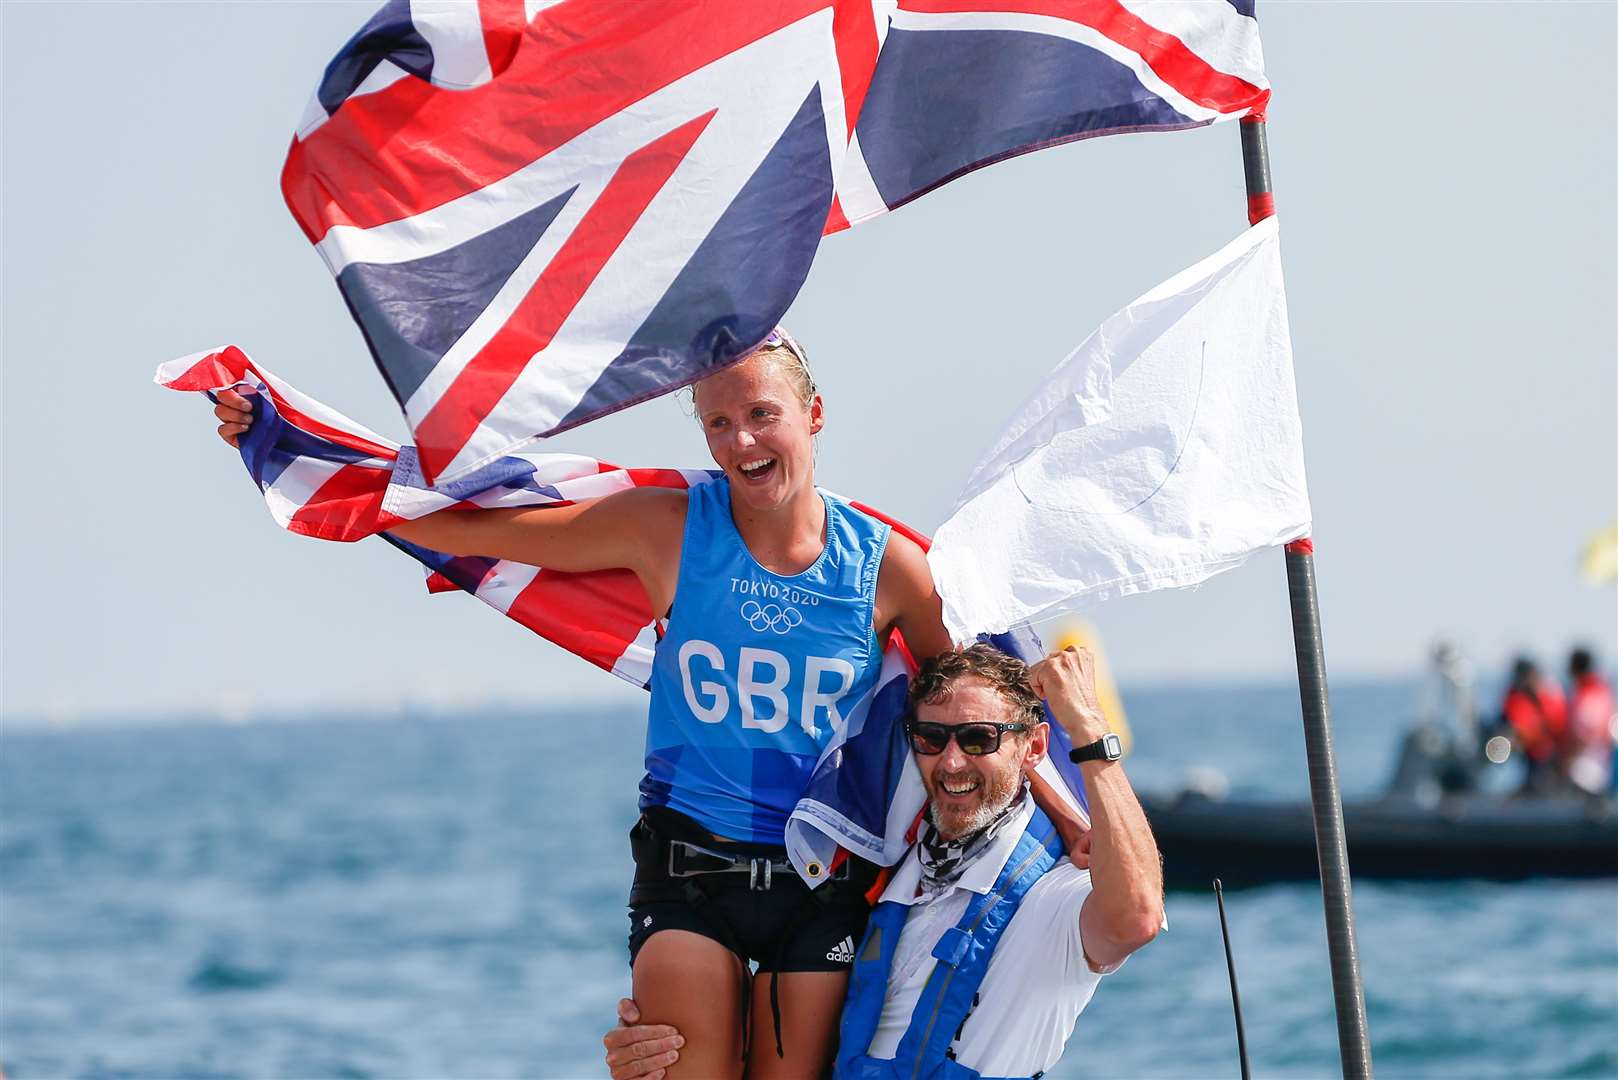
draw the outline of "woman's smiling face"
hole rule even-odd
[[[753,509],[768,510],[783,506],[796,492],[813,485],[813,437],[823,426],[823,404],[817,393],[806,406],[792,379],[768,350],[750,357],[697,383],[693,399],[713,459],[731,481],[732,496]]]

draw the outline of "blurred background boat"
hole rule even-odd
[[[1478,794],[1446,797],[1431,805],[1402,794],[1344,805],[1344,818],[1354,879],[1437,880],[1463,879],[1518,880],[1536,877],[1618,877],[1618,806],[1610,796],[1510,797]],[[1164,859],[1166,885],[1172,889],[1206,889],[1215,877],[1228,889],[1273,883],[1313,881],[1318,875],[1311,810],[1307,803],[1212,798],[1190,789],[1170,797],[1141,796]]]
[[[1480,724],[1470,666],[1451,645],[1440,642],[1435,648],[1418,720],[1406,729],[1387,788],[1380,796],[1346,801],[1343,812],[1354,878],[1423,881],[1471,879],[1514,881],[1537,877],[1590,878],[1618,877],[1618,805],[1611,788],[1611,728],[1616,719],[1608,715],[1607,771],[1587,791],[1567,777],[1556,777],[1555,762],[1537,771],[1527,762],[1522,739],[1503,716],[1487,725]],[[1309,802],[1228,797],[1229,786],[1218,769],[1192,768],[1178,793],[1141,795],[1163,857],[1168,888],[1205,890],[1216,876],[1229,888],[1318,879],[1313,822]],[[1537,676],[1530,663],[1518,665]]]

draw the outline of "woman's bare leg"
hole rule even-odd
[[[678,1028],[686,1040],[678,1061],[668,1069],[669,1080],[740,1080],[743,1074],[742,1043],[742,964],[736,955],[714,940],[688,931],[666,930],[654,933],[639,949],[633,968],[633,996],[645,1024],[668,1024]]]
[[[752,1038],[746,1074],[747,1080],[815,1080],[823,1074],[830,1062],[849,978],[848,972],[790,972],[780,974],[779,1000],[781,1009],[783,1057],[777,1056],[771,1004],[771,980],[778,977],[769,972],[757,975],[752,996]]]

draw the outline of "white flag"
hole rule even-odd
[[[1042,383],[975,469],[951,517],[937,531],[928,559],[944,602],[945,623],[958,641],[1131,592],[1196,584],[1243,561],[1256,551],[1310,534],[1310,517],[1276,220],[1273,216],[1111,316]]]

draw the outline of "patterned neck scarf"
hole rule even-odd
[[[1018,793],[994,819],[982,828],[970,834],[952,839],[941,836],[932,821],[930,806],[917,841],[917,852],[922,874],[918,887],[918,895],[932,895],[942,892],[956,883],[967,868],[986,852],[1000,831],[1018,815],[1029,792],[1028,781],[1024,779]]]

